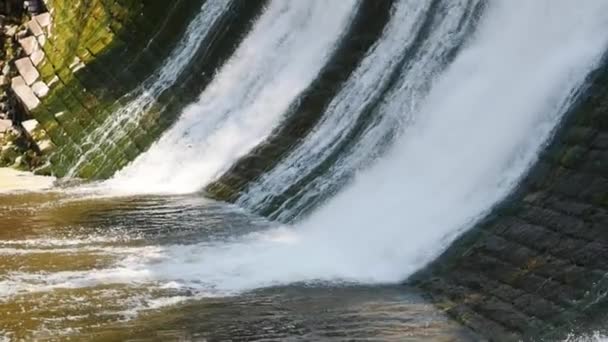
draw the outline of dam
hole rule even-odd
[[[141,341],[603,341],[606,334],[608,278],[608,1],[594,0],[576,3],[568,0],[184,0],[162,1],[130,0],[4,0],[0,5],[0,168],[0,341],[42,340]]]

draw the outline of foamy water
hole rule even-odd
[[[185,109],[177,123],[160,138],[149,150],[104,185],[117,192],[150,193],[188,193],[197,191],[264,139],[280,121],[287,112],[289,107],[317,76],[345,32],[355,13],[359,2],[354,0],[335,1],[327,0],[293,1],[273,0],[235,53],[196,102]]]
[[[569,1],[520,1],[492,2],[470,43],[438,79],[415,115],[416,121],[395,144],[391,151],[369,170],[361,173],[350,186],[305,221],[298,224],[219,241],[181,245],[162,245],[150,252],[119,257],[114,267],[91,272],[59,273],[43,277],[45,285],[74,287],[108,283],[142,284],[150,283],[199,291],[203,293],[228,294],[260,287],[294,282],[329,281],[368,283],[398,283],[434,258],[462,231],[469,228],[495,204],[507,195],[534,161],[588,73],[596,66],[607,42],[608,22],[602,14],[608,9],[608,2],[596,1],[575,4]],[[33,278],[26,274],[15,274],[13,281],[28,284]],[[305,28],[310,19],[302,18]]]

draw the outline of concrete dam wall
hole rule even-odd
[[[505,150],[504,165],[525,155],[522,167],[486,187],[505,187],[470,215],[459,219],[458,229],[438,235],[449,243],[420,258],[414,269],[397,274],[401,281],[417,286],[454,319],[492,341],[562,338],[574,330],[598,328],[605,319],[608,264],[608,73],[602,36],[576,66],[550,58],[568,49],[589,48],[574,44],[580,36],[566,37],[563,43],[541,47],[529,61],[483,54],[501,40],[514,43],[497,53],[505,56],[512,47],[533,50],[536,44],[516,45],[523,35],[493,37],[492,20],[534,29],[523,14],[519,22],[484,1],[398,1],[346,1],[329,8],[289,8],[288,2],[229,0],[48,0],[41,2],[8,1],[1,7],[3,35],[0,134],[0,164],[66,179],[106,180],[110,187],[149,189],[165,194],[173,187],[234,204],[282,223],[306,225],[333,209],[344,215],[358,204],[334,204],[349,196],[372,194],[361,210],[371,209],[375,201],[398,211],[416,211],[417,198],[382,202],[392,192],[434,192],[429,202],[440,201],[462,174],[477,170],[464,167],[436,174],[451,161],[449,148],[472,150],[460,164],[471,163],[477,153],[498,169],[504,160],[491,158]],[[493,58],[507,71],[509,58],[527,66],[540,59],[571,78],[552,77],[552,71],[526,80],[536,69],[515,73],[519,82],[548,87],[531,109],[515,100],[524,95],[506,76],[483,78],[485,62]],[[478,125],[486,140],[467,142],[466,126],[477,128],[476,120],[501,122],[512,111],[524,121],[539,112],[539,129],[513,133],[523,141],[538,136],[533,145],[484,151],[479,146],[502,137],[500,127]],[[359,220],[370,228],[385,225],[425,227],[426,215],[414,224],[402,217],[386,223],[381,211],[373,219]],[[446,135],[445,145],[412,155],[416,142]],[[393,170],[360,177],[374,163]],[[428,169],[417,170],[412,163],[426,164],[425,155],[434,161]],[[356,192],[343,193],[375,177],[376,181]],[[409,157],[399,164],[382,164],[383,159]],[[420,183],[423,175],[438,176],[437,182]],[[450,112],[471,112],[477,116],[451,117]],[[445,208],[457,207],[457,201],[448,196]],[[474,202],[476,185],[463,200]],[[478,103],[474,98],[484,96],[489,103]],[[322,16],[322,12],[333,13],[330,21]],[[438,133],[426,134],[438,125]],[[208,175],[201,168],[214,168]],[[200,157],[204,162],[188,163]]]

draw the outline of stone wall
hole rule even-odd
[[[575,106],[536,165],[529,173],[518,190],[488,218],[462,237],[434,263],[411,279],[428,292],[436,302],[463,323],[496,341],[513,341],[543,337],[553,341],[571,331],[593,327],[602,321],[608,303],[605,297],[608,292],[608,90],[608,67],[604,66],[590,78],[590,87]]]

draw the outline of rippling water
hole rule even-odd
[[[403,286],[359,286],[355,284],[305,283],[271,287],[238,293],[213,292],[213,288],[198,287],[191,273],[153,267],[168,257],[164,252],[169,248],[187,251],[189,246],[222,241],[272,227],[273,223],[252,215],[236,207],[210,201],[198,196],[162,197],[85,197],[48,192],[0,195],[0,340],[93,340],[104,341],[127,340],[165,341],[178,340],[219,341],[266,340],[323,340],[366,339],[404,341],[413,340],[452,341],[475,340],[468,332],[450,322],[414,290]]]

